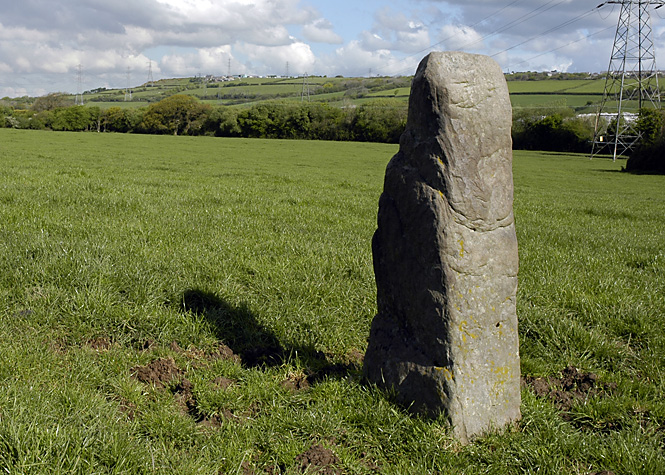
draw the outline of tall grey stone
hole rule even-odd
[[[407,125],[400,142],[400,149],[387,166],[383,191],[379,202],[378,225],[372,244],[377,290],[378,313],[373,320],[364,365],[365,378],[381,387],[394,388],[399,401],[414,411],[434,416],[445,413],[458,439],[465,443],[471,437],[520,419],[520,375],[516,305],[518,257],[513,208],[512,151],[511,131],[512,113],[506,82],[498,65],[488,57],[455,52],[431,53],[421,63],[412,84]]]

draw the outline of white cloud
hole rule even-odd
[[[306,23],[314,20],[314,11],[299,6],[299,0],[236,0],[232,1],[206,0],[156,0],[158,4],[164,5],[168,26],[175,27],[180,26],[186,29],[208,26],[224,30],[229,30],[240,35],[247,32],[265,27],[271,27]]]
[[[332,23],[325,19],[320,18],[308,24],[303,27],[303,36],[309,41],[319,43],[338,44],[342,44],[343,40],[341,36],[334,32],[334,29]]]
[[[351,41],[350,43],[337,49],[332,57],[326,58],[321,62],[325,64],[323,69],[328,75],[337,74],[341,74],[347,76],[367,76],[371,69],[372,75],[406,75],[413,74],[420,59],[411,57],[404,59],[397,58],[390,50],[386,49],[370,51],[366,50],[360,41]]]
[[[4,87],[0,87],[0,98],[7,97],[20,97],[28,95],[28,91],[26,88]]]
[[[285,72],[287,61],[289,64],[289,69],[292,74],[296,74],[313,73],[315,69],[316,58],[311,48],[308,44],[298,41],[292,38],[292,43],[288,45],[274,46],[259,46],[246,43],[241,43],[234,45],[234,50],[244,55],[248,58],[247,73],[260,74],[280,74]]]
[[[18,27],[6,26],[0,22],[0,41],[25,42],[44,42],[49,40],[49,36],[47,34],[20,26]]]
[[[440,39],[447,50],[461,50],[468,51],[473,50],[477,51],[483,49],[484,45],[482,38],[484,38],[478,32],[468,26],[446,25],[440,31]]]
[[[369,31],[365,31],[361,33],[361,38],[360,43],[365,51],[369,51],[390,50],[392,44],[390,40],[385,39],[377,33],[374,33]]]
[[[331,4],[318,0],[29,0],[4,1],[0,26],[0,71],[4,90],[31,94],[45,86],[55,91],[76,89],[76,66],[82,63],[87,88],[98,87],[101,81],[125,86],[127,67],[137,79],[141,70],[147,75],[148,58],[152,59],[155,79],[166,76],[225,73],[228,59],[233,58],[233,73],[284,73],[286,61],[292,73],[367,75],[370,68],[377,74],[410,74],[432,43],[443,41],[439,49],[460,49],[494,55],[505,69],[567,69],[575,71],[600,71],[607,67],[618,12],[611,16],[592,14],[574,22],[594,8],[584,2],[537,0],[498,3],[491,0],[395,0],[374,11],[377,2],[363,2]],[[653,14],[655,45],[661,45],[665,30],[659,18]],[[534,37],[565,22],[565,26],[548,35],[529,41]],[[572,41],[601,30],[602,34],[568,45]]]
[[[30,2],[19,2],[7,13],[8,20],[0,26],[0,42],[4,43],[5,51],[11,50],[24,58],[30,65],[22,64],[24,70],[61,71],[63,61],[59,58],[68,50],[122,50],[136,54],[145,49],[162,45],[178,47],[195,47],[208,48],[240,41],[266,46],[289,45],[291,41],[288,26],[312,24],[318,15],[310,8],[299,7],[299,0],[235,0],[231,2],[214,0],[138,0],[131,5],[128,1],[120,0],[120,9],[117,1],[81,0],[75,8],[63,0],[34,0]],[[33,55],[30,45],[46,45],[40,55]],[[44,61],[60,63],[56,66],[46,66]],[[53,54],[49,59],[44,54],[47,50]]]
[[[414,53],[430,46],[429,30],[420,20],[409,18],[405,15],[401,13],[396,13],[389,7],[384,7],[376,13],[374,27],[369,31],[362,32],[360,36],[362,47],[369,51],[375,51],[386,49],[408,53]]]
[[[226,72],[228,59],[233,57],[230,55],[231,47],[227,45],[221,47],[201,49],[184,52],[170,54],[163,57],[161,61],[161,72],[170,76],[193,76],[199,74],[215,74],[220,75]],[[235,72],[239,74],[246,72],[244,70]]]

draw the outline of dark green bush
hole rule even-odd
[[[630,172],[655,173],[665,174],[665,118],[662,110],[648,109],[641,109],[635,128],[640,135],[640,143],[636,150],[631,155],[626,164],[626,170]]]
[[[513,145],[514,149],[590,153],[594,130],[592,122],[588,119],[574,116],[572,110],[563,112],[537,111],[529,113],[519,112],[515,114],[513,122]]]

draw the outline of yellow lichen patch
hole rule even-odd
[[[477,338],[477,334],[475,334],[471,332],[465,328],[468,324],[469,323],[465,320],[461,321],[459,325],[459,329],[462,339],[462,340],[465,344],[467,340],[467,336],[468,336],[473,339]]]
[[[506,377],[506,378],[510,376],[511,372],[510,368],[506,366],[498,366],[500,367],[496,367],[492,370],[495,374]],[[501,380],[501,384],[505,381]]]
[[[464,243],[463,239],[460,239],[458,242],[460,246],[460,250],[459,253],[460,257],[464,257],[465,250],[464,249]]]
[[[447,368],[443,367],[435,367],[435,370],[442,373],[446,380],[450,381],[454,381],[454,376],[452,372]]]

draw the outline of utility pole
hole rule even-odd
[[[651,23],[650,8],[654,5],[656,10],[665,5],[665,0],[609,0],[597,6],[598,9],[606,5],[620,5],[620,12],[611,56],[605,82],[603,97],[596,116],[591,158],[603,152],[613,154],[613,159],[632,151],[641,137],[632,125],[633,120],[627,120],[626,113],[637,114],[643,108],[660,109],[661,104]],[[604,126],[603,117],[611,118],[609,131]]]
[[[77,93],[75,99],[75,105],[84,105],[83,100],[83,84],[82,65],[78,63],[77,70]]]
[[[285,77],[288,78],[289,76],[289,63],[287,60],[286,65],[286,70]]]

